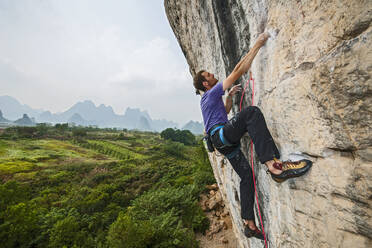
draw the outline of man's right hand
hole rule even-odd
[[[257,41],[257,42],[261,47],[265,44],[267,40],[270,36],[271,35],[267,32],[263,32],[265,33],[261,33],[258,38]]]
[[[255,44],[250,50],[236,66],[229,76],[223,81],[223,90],[225,90],[231,87],[234,82],[242,76],[242,74],[246,73],[249,69],[254,58],[258,52],[259,50],[265,43],[269,37],[269,33],[265,32],[265,33],[260,34]]]

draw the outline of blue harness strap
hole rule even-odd
[[[233,146],[232,144],[227,141],[224,137],[223,130],[223,129],[222,127],[219,131],[219,135],[220,139],[224,145],[229,146]]]
[[[220,129],[222,129],[223,125],[219,125],[221,126],[218,126],[211,130],[210,135],[211,136],[213,136],[216,131]]]
[[[211,130],[210,135],[211,136],[212,136],[216,133],[215,132],[219,130],[219,137],[224,146],[234,146],[234,144],[229,143],[225,138],[223,132],[223,125],[220,125]],[[224,155],[229,159],[230,159],[236,156],[240,150],[240,143],[231,153]]]

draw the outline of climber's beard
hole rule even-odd
[[[214,81],[210,82],[209,84],[211,88],[215,86],[217,84],[218,80],[219,79],[214,78]]]

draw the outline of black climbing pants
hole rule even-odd
[[[263,115],[259,108],[254,106],[251,106],[244,109],[233,117],[228,123],[224,124],[223,131],[225,140],[226,139],[229,143],[237,145],[225,147],[220,140],[218,130],[211,138],[212,142],[215,148],[222,154],[226,155],[236,150],[241,138],[247,131],[253,142],[254,147],[259,159],[262,164],[274,158],[279,158],[280,156],[279,152],[268,129]],[[254,220],[254,213],[253,209],[254,203],[254,188],[252,170],[247,159],[240,150],[234,157],[228,159],[235,171],[241,179],[240,186],[241,216],[243,219]]]

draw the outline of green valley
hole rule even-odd
[[[197,140],[192,144],[185,144],[165,139],[158,133],[108,129],[68,127],[62,125],[50,126],[40,125],[36,127],[12,127],[0,131],[0,239],[5,247],[199,247],[195,237],[195,232],[204,232],[209,226],[208,220],[198,204],[198,197],[205,189],[205,185],[215,182],[210,164],[202,142]]]

